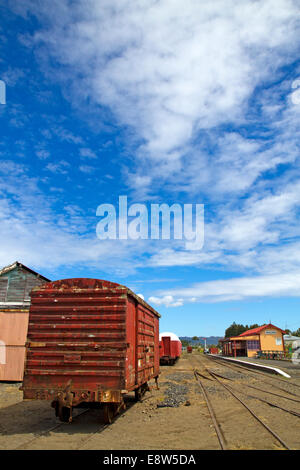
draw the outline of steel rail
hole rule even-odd
[[[259,391],[276,396],[280,398],[286,399],[297,403],[300,403],[300,400],[288,397],[266,390],[260,388],[249,384],[245,384],[241,383],[239,384],[246,387],[252,388]],[[222,375],[216,372],[214,372],[215,375],[227,380],[232,380]],[[286,392],[284,393],[290,393],[284,390],[282,390]],[[210,372],[208,368],[207,370]]]
[[[260,391],[284,399],[298,403],[300,403],[300,400],[294,399],[295,398],[286,397],[282,395],[280,395],[276,393],[262,389],[258,387],[248,384],[243,384],[246,386]],[[241,385],[243,385],[242,383]]]
[[[84,441],[80,446],[76,448],[76,450],[80,450],[84,448],[87,442],[88,442],[96,435],[101,431],[101,432],[108,428],[111,425],[109,424],[104,424],[101,426],[85,440]]]
[[[214,377],[217,382],[221,385],[233,396],[242,404],[257,421],[274,437],[279,441],[282,446],[288,450],[291,450],[287,444],[266,424],[257,416],[245,402],[238,397],[228,385],[226,385],[219,380],[215,374],[209,371],[208,371],[210,375]]]
[[[194,368],[194,375],[197,382],[202,392],[205,399],[206,403],[208,409],[215,429],[221,449],[226,451],[226,445],[224,436],[218,423],[212,406],[207,393],[199,377],[200,374]]]
[[[113,423],[108,423],[110,424],[104,424],[102,425],[86,439],[83,442],[80,446],[76,448],[76,450],[80,450],[84,448],[87,442],[88,442],[100,432],[102,432],[108,428]],[[115,416],[113,422],[115,422],[124,412],[127,408],[127,405],[124,409],[124,407],[121,407],[121,408],[117,414]],[[149,397],[147,398],[143,398],[141,401],[142,403],[148,399]]]
[[[197,375],[207,380],[212,381],[214,380],[212,379],[211,378],[206,376],[202,374],[197,370]]]
[[[297,411],[291,410],[273,403],[269,401],[256,396],[250,395],[245,392],[236,390],[237,389],[233,389],[234,391],[238,391],[238,392],[247,396],[250,398],[256,399],[260,401],[269,405],[269,406],[274,407],[300,418],[300,413],[296,412]]]
[[[55,430],[68,423],[61,422],[50,428],[46,430],[41,432],[38,436],[36,436],[25,442],[21,444],[13,450],[19,450],[38,439],[49,433]],[[90,411],[90,409],[86,409],[79,413],[75,416],[73,416],[73,420],[74,420],[85,413],[89,411]]]
[[[247,393],[236,389],[231,387],[233,390],[247,396],[247,397],[256,399],[269,405],[280,409],[298,417],[300,417],[300,413],[297,412],[278,405],[274,403],[256,396],[250,395]],[[233,382],[233,379],[223,376],[221,374],[213,373],[217,376],[222,378]],[[238,384],[246,387],[250,387],[250,385],[249,385],[241,383]],[[261,389],[254,387],[258,390],[262,390]]]

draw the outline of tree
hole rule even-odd
[[[300,328],[299,328],[291,334],[294,336],[296,336],[300,337]]]
[[[234,321],[226,330],[225,333],[225,337],[237,336],[243,332],[246,331],[246,327],[240,324],[236,324]]]
[[[246,331],[250,329],[256,328],[260,326],[258,324],[254,324],[249,326],[248,325],[236,324],[234,321],[225,331],[225,337],[227,338],[233,336],[237,336]]]
[[[200,339],[196,336],[194,336],[193,335],[192,340],[197,341]]]

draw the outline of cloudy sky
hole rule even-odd
[[[180,0],[54,1],[25,0],[18,2],[3,1],[0,8],[0,78],[6,87],[6,104],[0,104],[1,137],[0,142],[0,266],[18,260],[52,279],[72,277],[95,277],[123,283],[138,293],[162,313],[161,328],[182,335],[222,335],[231,322],[262,324],[271,321],[283,328],[297,329],[300,325],[300,166],[299,151],[300,73],[299,46],[300,0],[276,0],[276,9],[272,0],[217,0],[213,1]],[[113,204],[118,214],[118,199],[126,194],[129,204],[143,204],[150,210],[152,204],[204,204],[204,243],[202,249],[192,251],[183,240],[97,239],[96,228],[100,218],[96,214],[99,204]]]

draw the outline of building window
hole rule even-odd
[[[258,350],[260,347],[259,341],[257,340],[249,340],[251,341],[247,341],[247,349],[252,350]]]

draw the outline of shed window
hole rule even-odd
[[[257,340],[249,340],[251,341],[247,341],[247,348],[251,350],[258,350],[260,348],[259,341]]]

